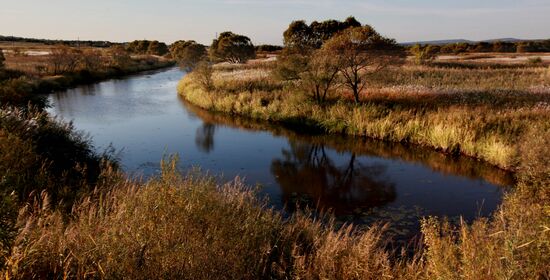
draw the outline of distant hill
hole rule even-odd
[[[498,38],[500,39],[495,39],[476,41],[469,40],[463,39],[458,39],[438,40],[426,41],[408,42],[404,42],[399,44],[407,46],[411,45],[420,44],[424,45],[428,44],[433,45],[442,45],[459,43],[463,43],[474,44],[480,42],[495,42],[499,41],[504,42],[515,42],[526,41],[526,40],[514,38]]]

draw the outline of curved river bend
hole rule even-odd
[[[427,149],[406,147],[402,145],[341,136],[313,135],[268,124],[206,112],[186,103],[176,94],[176,85],[184,74],[178,68],[173,68],[80,87],[50,95],[50,113],[68,121],[73,121],[76,128],[90,134],[97,150],[101,152],[111,145],[117,150],[124,169],[131,174],[148,176],[159,172],[159,162],[163,155],[180,154],[182,169],[198,166],[214,174],[222,174],[226,181],[240,175],[250,185],[261,184],[261,193],[268,196],[271,204],[277,208],[287,205],[290,211],[294,205],[303,204],[325,209],[331,208],[342,221],[368,224],[378,221],[389,221],[398,226],[393,229],[397,235],[405,235],[418,229],[418,217],[426,215],[444,215],[454,219],[461,215],[467,220],[490,214],[500,203],[505,187],[513,183],[509,174],[471,159],[449,157]]]

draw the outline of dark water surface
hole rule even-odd
[[[461,215],[470,220],[480,215],[486,216],[494,210],[501,201],[505,186],[512,184],[510,174],[468,158],[451,158],[431,150],[350,137],[319,135],[313,135],[268,124],[206,112],[184,102],[176,93],[176,86],[184,73],[175,68],[81,87],[50,95],[51,113],[74,123],[77,128],[90,134],[98,151],[104,151],[110,144],[120,153],[121,162],[126,172],[148,176],[159,172],[159,162],[163,155],[179,153],[183,169],[198,166],[215,174],[223,174],[227,181],[236,176],[244,177],[250,185],[261,184],[263,193],[268,195],[271,203],[276,207],[304,204],[332,209],[342,220],[359,223],[370,223],[376,221],[390,221],[402,226],[395,228],[396,234],[406,234],[409,228],[417,226],[418,215],[445,215],[455,219]]]

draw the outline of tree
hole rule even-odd
[[[276,77],[284,81],[289,81],[298,80],[301,78],[301,74],[307,70],[309,60],[311,59],[309,54],[296,53],[289,51],[286,47],[278,57],[275,70]]]
[[[356,103],[360,102],[360,94],[367,84],[368,76],[383,69],[388,66],[402,64],[406,56],[402,47],[397,44],[395,40],[386,38],[377,33],[373,28],[367,25],[362,27],[356,27],[347,29],[335,36],[324,44],[323,49],[333,56],[340,70],[343,80],[343,85],[351,90]]]
[[[423,46],[419,44],[415,44],[410,50],[410,52],[414,55],[416,64],[424,64],[424,63],[433,61],[437,56],[440,50],[441,49],[437,46],[433,45],[429,45]]]
[[[315,21],[308,25],[302,20],[292,22],[284,33],[284,48],[281,54],[278,58],[276,72],[279,77],[284,80],[296,80],[300,79],[302,74],[308,69],[307,65],[313,54],[318,49],[327,41],[333,37],[337,33],[349,28],[360,27],[361,23],[357,21],[354,17],[348,17],[345,21],[341,22],[336,20],[329,20],[321,22]]]
[[[162,56],[168,53],[169,52],[168,48],[166,44],[155,40],[150,42],[147,48],[146,54],[153,55]]]
[[[331,38],[337,33],[352,27],[360,27],[362,24],[353,17],[348,17],[345,21],[328,20],[321,22],[314,21],[309,26],[302,20],[292,22],[283,34],[285,47],[293,50],[296,52],[306,52],[311,49],[319,49],[323,44],[325,42]]]
[[[101,51],[92,49],[87,50],[83,51],[82,56],[82,62],[84,69],[92,71],[99,69],[103,62],[102,53]]]
[[[324,50],[317,50],[311,57],[305,70],[300,76],[302,84],[306,90],[311,93],[315,100],[320,103],[324,102],[330,90],[334,87],[338,74],[340,70],[335,60],[331,54]]]
[[[70,72],[74,72],[76,68],[79,64],[81,56],[81,51],[64,45],[60,45],[54,48],[53,48],[49,57],[49,61],[51,66],[53,67],[52,71],[54,75]]]
[[[126,47],[126,50],[131,53],[138,54],[143,54],[163,56],[169,52],[167,45],[165,43],[157,41],[141,40],[135,40],[135,41],[128,43]]]
[[[244,63],[250,59],[255,58],[255,50],[254,46],[249,38],[245,36],[232,33],[233,32],[222,32],[218,38],[214,40],[210,48],[210,55],[213,60],[223,61],[227,61],[231,63]]]
[[[207,54],[206,46],[197,43],[194,41],[185,41],[181,40],[173,43],[170,47],[170,51],[172,58],[176,60],[184,70],[188,71],[192,71],[200,61],[204,60]]]
[[[309,49],[313,48],[313,35],[310,27],[302,20],[297,21],[293,21],[286,30],[283,34],[285,48],[288,49],[293,50],[293,52],[297,52],[302,53],[309,50]]]
[[[213,69],[211,64],[209,61],[203,60],[198,63],[195,68],[191,74],[193,78],[194,79],[199,83],[204,90],[209,91],[213,89],[214,88],[213,79],[212,74],[213,76]]]

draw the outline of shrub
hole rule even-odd
[[[537,64],[541,64],[543,62],[541,57],[532,57],[528,59],[528,64],[537,65]]]

